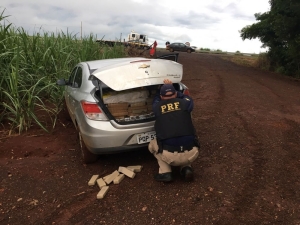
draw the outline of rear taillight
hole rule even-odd
[[[190,93],[188,89],[184,89],[183,94],[189,96],[190,96]]]
[[[107,118],[100,108],[97,104],[97,103],[88,102],[84,101],[81,101],[81,105],[84,113],[87,118],[93,120],[107,120]]]

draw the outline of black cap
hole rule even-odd
[[[173,85],[171,84],[163,84],[165,85],[161,86],[160,93],[161,96],[167,96],[165,97],[171,96],[176,93],[176,91]],[[172,92],[168,94],[167,94],[168,92]]]

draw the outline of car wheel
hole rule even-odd
[[[191,53],[191,49],[189,49],[188,48],[187,53]]]
[[[98,155],[91,153],[87,148],[82,138],[81,132],[79,130],[78,134],[79,140],[79,144],[82,157],[83,161],[83,162],[87,164],[96,162],[98,159]]]
[[[169,52],[174,52],[174,49],[172,48],[168,49],[171,51]]]

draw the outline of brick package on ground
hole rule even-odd
[[[125,177],[126,176],[132,178],[134,178],[136,174],[134,173],[136,172],[140,172],[143,167],[144,166],[138,165],[132,165],[134,166],[129,166],[125,167],[121,166],[116,170],[112,173],[105,176],[101,178],[99,178],[99,175],[93,175],[89,182],[88,183],[89,186],[93,186],[96,182],[100,190],[97,195],[97,199],[103,199],[106,194],[109,188],[108,183],[109,185],[112,181],[115,184],[119,184]]]
[[[119,173],[116,169],[112,174],[105,179],[104,180],[106,184],[110,184],[119,174]]]
[[[136,166],[128,166],[126,167],[134,172],[140,172],[143,167],[144,166],[138,165],[134,165]]]
[[[97,183],[99,188],[101,189],[102,187],[106,186],[106,185],[105,181],[101,178],[99,178],[98,180],[97,178]]]
[[[131,178],[134,178],[135,177],[135,173],[134,172],[130,170],[125,167],[120,166],[118,170],[121,174],[122,173]]]
[[[119,184],[125,177],[125,175],[123,174],[119,174],[118,177],[116,177],[113,181],[114,184]]]
[[[98,180],[99,175],[93,175],[90,180],[89,179],[88,185],[91,186],[95,185],[97,178]]]
[[[100,191],[99,191],[97,195],[97,199],[101,199],[104,198],[104,197],[108,191],[109,187],[110,186],[106,186],[102,187]]]

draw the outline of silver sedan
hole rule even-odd
[[[99,154],[105,154],[116,153],[140,148],[147,145],[149,141],[155,138],[154,123],[155,119],[152,109],[152,99],[157,92],[164,79],[168,79],[172,81],[176,89],[187,94],[188,90],[186,86],[181,83],[183,72],[182,65],[176,62],[179,54],[170,54],[157,59],[140,58],[123,58],[99,60],[83,62],[77,64],[71,73],[68,80],[62,79],[58,80],[56,84],[65,86],[65,90],[64,95],[67,108],[71,118],[79,135],[79,141],[84,163],[91,163],[97,160]]]

